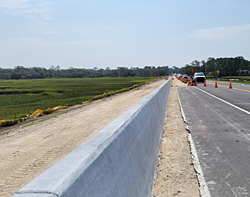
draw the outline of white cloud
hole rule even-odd
[[[231,26],[219,27],[207,29],[201,29],[193,31],[190,37],[194,38],[207,39],[218,39],[235,37],[247,35],[250,35],[250,24],[246,25],[238,26]]]
[[[47,1],[33,1],[33,2],[30,0],[0,0],[0,7],[6,9],[7,13],[11,15],[23,15],[27,17],[28,18],[34,18],[38,17],[43,19],[46,20],[51,19],[52,17],[51,5],[55,5],[51,2]]]
[[[46,20],[52,18],[51,13],[51,11],[47,8],[40,8],[36,7],[38,8],[33,7],[35,8],[30,8],[24,9],[13,11],[12,12],[13,15],[25,15],[29,18],[36,18],[38,16]]]
[[[27,3],[31,0],[0,0],[0,7],[11,9],[17,9],[22,8],[27,6]]]

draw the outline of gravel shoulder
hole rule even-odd
[[[191,156],[191,152],[189,143],[188,138],[188,132],[186,129],[186,123],[184,123],[182,116],[178,98],[176,88],[181,86],[183,87],[188,85],[182,83],[175,78],[172,82],[167,112],[166,122],[165,129],[163,133],[161,148],[158,160],[158,165],[156,171],[156,175],[152,191],[152,197],[168,197],[172,196],[193,197],[200,197],[199,187],[195,170],[192,161]]]

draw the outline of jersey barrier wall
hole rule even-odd
[[[89,140],[39,176],[13,195],[13,197],[80,197],[86,196],[87,197],[114,197],[142,197],[151,196],[151,192],[154,176],[154,172],[156,167],[164,126],[172,78],[139,102],[114,121],[108,125]]]

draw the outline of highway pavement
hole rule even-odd
[[[179,87],[177,90],[190,133],[192,137],[194,144],[208,189],[212,197],[243,197],[250,196],[250,86],[240,84],[232,83],[232,89],[229,88],[229,82],[218,82],[218,88],[215,88],[214,82],[207,82],[207,86],[205,88],[203,83],[198,83],[198,86],[184,87]]]

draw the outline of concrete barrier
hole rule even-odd
[[[85,143],[64,158],[39,176],[16,193],[12,197],[62,197],[78,197],[76,196],[97,197],[113,196],[120,197],[143,197],[150,196],[154,177],[154,173],[157,163],[158,156],[165,120],[168,100],[171,84],[171,79],[143,99]]]

